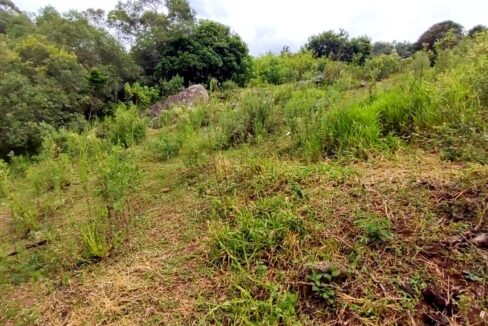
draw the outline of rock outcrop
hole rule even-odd
[[[173,106],[183,106],[188,107],[200,103],[206,103],[209,99],[209,95],[207,91],[204,86],[198,84],[189,87],[181,92],[174,95],[170,96],[164,100],[160,101],[156,103],[151,107],[149,111],[149,115],[153,117],[157,117],[161,112]]]

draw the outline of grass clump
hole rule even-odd
[[[216,222],[210,225],[212,250],[210,254],[213,260],[228,263],[235,262],[241,264],[248,264],[254,261],[260,260],[264,260],[272,263],[274,256],[285,247],[287,237],[292,234],[301,235],[305,232],[305,224],[301,218],[292,213],[289,206],[282,197],[277,197],[273,198],[266,198],[258,202],[254,208],[244,208],[237,213],[232,222]]]
[[[277,130],[279,122],[277,114],[272,99],[272,94],[265,91],[252,90],[243,94],[240,100],[240,106],[235,110],[226,112],[221,118],[219,122],[219,128],[224,135],[225,139],[225,146],[231,147],[246,143],[255,143],[261,140],[266,136]]]
[[[235,325],[253,325],[257,324],[264,325],[295,325],[300,324],[298,313],[296,308],[298,303],[298,295],[292,292],[280,290],[276,285],[268,284],[264,292],[266,293],[262,299],[258,298],[249,291],[240,286],[236,286],[238,294],[233,299],[217,305],[210,310],[206,317],[206,321],[220,322],[231,321]]]

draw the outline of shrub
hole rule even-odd
[[[389,77],[394,73],[400,71],[401,65],[401,60],[399,56],[395,51],[393,54],[387,55],[383,54],[371,58],[365,63],[365,68],[368,73],[368,77],[374,81],[378,80],[382,80]]]
[[[142,86],[140,83],[137,82],[131,85],[127,82],[124,86],[124,89],[126,101],[130,104],[138,105],[141,109],[144,109],[152,103],[157,100],[158,100],[160,91],[155,87]]]
[[[347,72],[349,68],[347,64],[343,62],[329,60],[326,65],[323,73],[324,77],[324,80],[327,85],[332,85],[341,78],[341,76]]]
[[[111,245],[106,237],[105,233],[101,232],[101,227],[91,223],[86,225],[82,229],[82,240],[89,259],[94,260],[105,258],[109,255],[111,249]]]
[[[278,127],[279,123],[270,94],[267,92],[250,91],[242,95],[239,109],[228,111],[222,115],[218,126],[225,136],[227,146],[235,146],[244,143],[255,142],[267,135],[274,132]]]
[[[98,185],[96,189],[96,194],[102,198],[109,212],[109,216],[113,212],[121,212],[124,210],[127,197],[130,193],[136,189],[140,180],[141,176],[139,169],[134,163],[134,158],[130,151],[129,151],[117,146],[112,149],[110,154],[100,163],[98,168],[100,177],[99,176]]]
[[[118,107],[114,118],[110,119],[106,122],[106,127],[108,130],[108,135],[112,143],[127,147],[141,142],[145,139],[147,130],[147,121],[139,116],[137,109],[133,106],[127,107],[121,103]]]
[[[177,75],[173,77],[169,80],[170,81],[164,80],[162,81],[160,85],[161,90],[161,94],[163,97],[167,97],[175,94],[183,90],[184,88],[184,78],[178,75]]]
[[[26,172],[26,179],[37,195],[56,190],[58,191],[70,184],[70,161],[67,155],[61,154],[55,159],[45,159],[38,163],[31,166]]]
[[[8,193],[8,188],[7,190],[8,185],[9,169],[9,165],[4,161],[0,159],[0,198],[6,197]]]
[[[168,160],[178,155],[181,147],[181,143],[179,139],[175,136],[170,134],[162,134],[155,139],[150,141],[148,144],[148,148],[154,157],[159,160],[164,161]]]
[[[9,205],[11,213],[11,217],[13,222],[14,227],[17,233],[23,236],[28,236],[30,232],[35,231],[39,228],[40,219],[38,210],[35,204],[25,193],[20,193],[18,192],[9,196]]]

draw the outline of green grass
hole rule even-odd
[[[356,325],[430,324],[439,319],[452,324],[484,324],[483,313],[488,313],[486,249],[476,239],[487,232],[487,112],[484,96],[485,76],[476,72],[486,64],[486,41],[481,37],[469,45],[468,55],[453,52],[431,68],[423,53],[394,67],[361,67],[328,65],[332,77],[325,86],[305,82],[234,90],[226,95],[216,93],[209,103],[187,110],[176,108],[166,111],[147,128],[147,121],[139,116],[138,108],[120,106],[115,116],[79,134],[60,129],[45,136],[42,152],[34,158],[12,157],[10,164],[0,163],[0,323],[13,324],[154,324],[311,325],[332,323]],[[360,88],[360,76],[379,68],[385,71],[367,87]]]

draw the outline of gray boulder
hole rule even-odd
[[[163,111],[171,107],[176,106],[181,106],[188,107],[200,103],[206,103],[209,99],[209,95],[207,91],[203,85],[197,84],[190,87],[174,95],[170,96],[164,100],[158,102],[151,106],[148,114],[152,117],[156,117]]]

